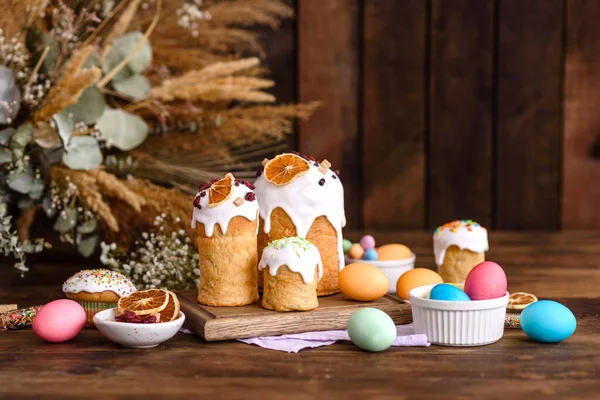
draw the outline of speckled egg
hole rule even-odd
[[[373,308],[362,308],[352,314],[348,321],[347,326],[348,334],[352,342],[358,347],[364,350],[372,352],[379,352],[388,349],[393,343],[396,337],[396,327],[391,317],[381,310]]]
[[[348,255],[351,259],[357,260],[360,260],[364,254],[364,250],[360,244],[356,243],[349,248]]]
[[[360,240],[360,244],[365,250],[374,249],[376,244],[375,239],[370,235],[364,235]]]
[[[572,335],[576,329],[577,323],[574,314],[566,307],[558,302],[547,300],[542,300],[531,304],[523,310],[520,317],[520,321],[523,332],[532,339],[540,342],[549,343],[559,342],[566,339]]]
[[[34,318],[32,324],[33,332],[42,339],[49,342],[62,342],[70,340],[77,336],[84,326],[86,321],[86,313],[82,306],[73,300],[65,299],[60,299],[44,305]]]
[[[377,248],[378,258],[379,261],[400,260],[412,257],[412,252],[407,246],[400,244],[387,244]]]
[[[417,287],[444,283],[442,277],[434,271],[424,268],[416,268],[411,270],[410,270],[401,275],[397,282],[396,288],[397,290],[397,295],[404,300],[408,300],[409,291]]]
[[[361,301],[371,301],[379,298],[383,296],[387,293],[389,286],[389,281],[385,274],[375,266],[364,263],[355,263],[347,266],[340,272],[338,277],[340,289],[345,295],[354,300]]]
[[[431,300],[450,301],[470,301],[469,296],[462,290],[454,285],[444,283],[436,285],[432,288],[429,297]]]
[[[465,293],[469,296],[471,300],[483,300],[503,297],[506,293],[507,289],[507,280],[506,275],[501,266],[494,262],[490,261],[485,261],[475,266],[469,273],[465,281],[464,288]]]

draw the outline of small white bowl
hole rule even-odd
[[[182,326],[185,320],[185,316],[182,311],[176,320],[162,323],[156,323],[146,324],[119,322],[115,321],[115,309],[109,309],[97,313],[94,317],[94,322],[98,330],[108,339],[125,347],[134,348],[152,348],[172,338],[179,330]]]
[[[509,295],[508,291],[503,297],[494,299],[469,301],[446,301],[432,300],[428,298],[430,291],[436,285],[428,285],[412,289],[409,293],[409,301],[412,307],[413,323],[415,333],[427,335],[428,341],[434,344],[450,346],[476,346],[490,344],[497,341],[503,336],[506,311]],[[462,289],[464,284],[456,284]]]
[[[416,256],[413,252],[413,257],[399,260],[375,261],[361,260],[352,259],[347,256],[345,258],[346,264],[359,263],[364,263],[372,265],[380,269],[385,274],[389,281],[389,286],[388,293],[392,294],[396,294],[396,284],[400,276],[406,272],[414,268]]]

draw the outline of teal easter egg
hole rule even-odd
[[[347,254],[349,250],[352,245],[352,243],[351,241],[347,239],[343,239],[342,245],[344,254]]]
[[[358,347],[364,350],[372,352],[379,352],[388,349],[392,344],[396,336],[396,327],[391,317],[381,310],[373,308],[362,308],[352,314],[348,321],[347,326],[348,333],[352,342]]]
[[[461,289],[453,285],[443,283],[445,284],[439,284],[433,287],[431,290],[429,298],[432,300],[453,301],[471,301],[470,297]]]
[[[572,335],[576,329],[576,319],[573,313],[566,307],[558,302],[547,300],[542,300],[531,304],[524,309],[521,314],[520,319],[521,326],[526,335],[532,339],[540,342],[549,343],[559,342],[566,339]]]

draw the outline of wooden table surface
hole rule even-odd
[[[575,398],[592,399],[600,396],[600,233],[518,233],[492,232],[488,259],[500,263],[508,273],[509,291],[529,291],[544,299],[554,299],[568,306],[576,315],[578,322],[576,333],[562,344],[542,344],[531,341],[519,330],[506,330],[503,338],[495,344],[480,347],[460,348],[433,346],[426,348],[392,348],[382,353],[370,354],[346,343],[288,354],[235,342],[208,343],[195,336],[181,334],[157,348],[145,350],[124,349],[106,340],[96,330],[85,330],[73,341],[61,344],[44,344],[29,330],[0,332],[0,398],[102,399],[163,398],[225,399],[236,398],[269,399],[353,398],[362,399],[495,398],[502,399]],[[21,280],[3,260],[0,270],[0,303],[16,303],[27,306],[62,297],[60,283],[78,269],[93,266],[89,263],[55,261],[51,263],[36,261],[29,276]],[[376,234],[380,243],[399,242],[409,245],[417,255],[417,267],[433,267],[430,231]]]

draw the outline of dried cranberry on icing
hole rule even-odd
[[[245,199],[247,201],[254,201],[256,200],[256,196],[254,192],[248,192],[247,194],[246,192]]]
[[[257,170],[256,175],[257,178],[261,176],[263,171],[264,171],[264,166],[261,166],[259,170]]]
[[[316,162],[317,160],[313,157],[309,155],[305,155],[305,158],[311,161]]]
[[[255,189],[255,186],[251,183],[247,181],[244,181],[244,185],[250,189],[253,190]]]
[[[194,207],[198,207],[200,204],[200,200],[201,196],[196,196],[193,203]],[[203,191],[202,193],[204,193]]]
[[[301,154],[297,151],[292,151],[291,153],[295,155],[301,156],[299,155]]]
[[[201,191],[205,190],[211,186],[211,184],[207,182],[205,183],[204,184],[200,186],[199,191]]]
[[[334,173],[332,176],[333,179],[337,179],[337,177]]]
[[[200,197],[205,197],[206,193],[207,192],[203,191],[200,193]]]
[[[340,172],[339,170],[336,170],[334,171],[337,176],[339,176]]]
[[[319,180],[319,185],[322,186],[325,184],[325,179],[323,178]]]
[[[240,181],[239,180],[235,180],[234,184],[236,185],[234,186],[239,186],[240,185]]]
[[[220,179],[216,178],[213,178],[212,180],[211,178],[209,182],[212,184],[215,183]]]

